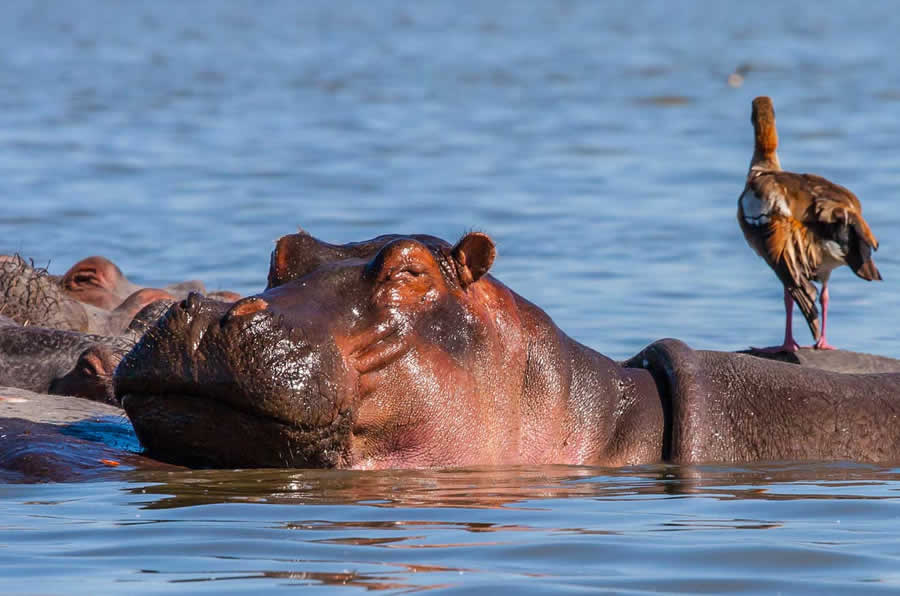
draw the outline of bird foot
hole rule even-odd
[[[751,350],[766,353],[776,353],[787,352],[792,353],[799,350],[799,346],[794,340],[790,340],[779,346],[773,346],[760,348],[751,346]]]
[[[816,343],[811,346],[813,349],[822,350],[836,350],[837,348],[827,342],[824,338],[820,338]]]

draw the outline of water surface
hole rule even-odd
[[[196,472],[138,475],[129,482],[8,487],[0,512],[5,521],[0,531],[0,560],[5,592],[30,592],[38,580],[42,592],[91,593],[112,590],[129,593],[242,592],[301,586],[324,589],[333,586],[404,593],[426,589],[462,590],[514,588],[516,592],[558,592],[600,587],[617,591],[726,592],[856,592],[865,588],[895,592],[900,586],[900,545],[896,539],[897,493],[900,483],[899,470],[860,465],[781,465],[736,468],[656,466],[625,470],[559,467],[378,472],[284,471]]]

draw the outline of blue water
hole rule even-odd
[[[472,228],[488,232],[498,244],[497,277],[549,312],[569,335],[613,357],[627,357],[658,337],[675,336],[698,348],[733,349],[781,340],[781,285],[745,244],[733,215],[752,149],[749,101],[761,93],[775,99],[784,167],[822,174],[856,191],[882,248],[875,257],[886,282],[867,285],[845,268],[832,276],[829,340],[840,347],[900,357],[895,314],[900,309],[897,190],[900,186],[900,21],[894,3],[640,2],[160,2],[141,4],[86,0],[76,3],[8,2],[0,11],[0,252],[19,252],[58,273],[89,254],[105,254],[138,283],[157,284],[198,277],[211,288],[251,293],[263,289],[272,241],[300,226],[326,241],[347,242],[392,232],[429,233],[452,240]],[[607,470],[558,468],[377,474],[304,472],[200,473],[91,484],[0,487],[0,563],[3,591],[21,593],[255,591],[299,584],[402,591],[428,587],[534,590],[823,591],[898,589],[898,470],[802,464],[788,468]],[[684,491],[674,478],[700,475],[699,488]],[[726,81],[739,68],[745,80],[735,88]]]

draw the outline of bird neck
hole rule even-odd
[[[757,147],[751,160],[749,169],[751,173],[755,171],[779,171],[782,169],[776,150],[767,151]]]

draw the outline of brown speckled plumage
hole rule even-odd
[[[771,267],[803,314],[815,339],[819,340],[823,335],[815,302],[817,291],[812,281],[823,282],[823,305],[827,303],[826,286],[831,272],[835,267],[846,264],[860,277],[867,280],[880,280],[881,276],[872,259],[871,252],[878,249],[878,243],[863,216],[859,199],[849,190],[820,176],[782,171],[776,152],[777,140],[773,106],[768,97],[754,99],[752,120],[755,128],[755,148],[745,187],[738,202],[738,220],[747,242]]]

